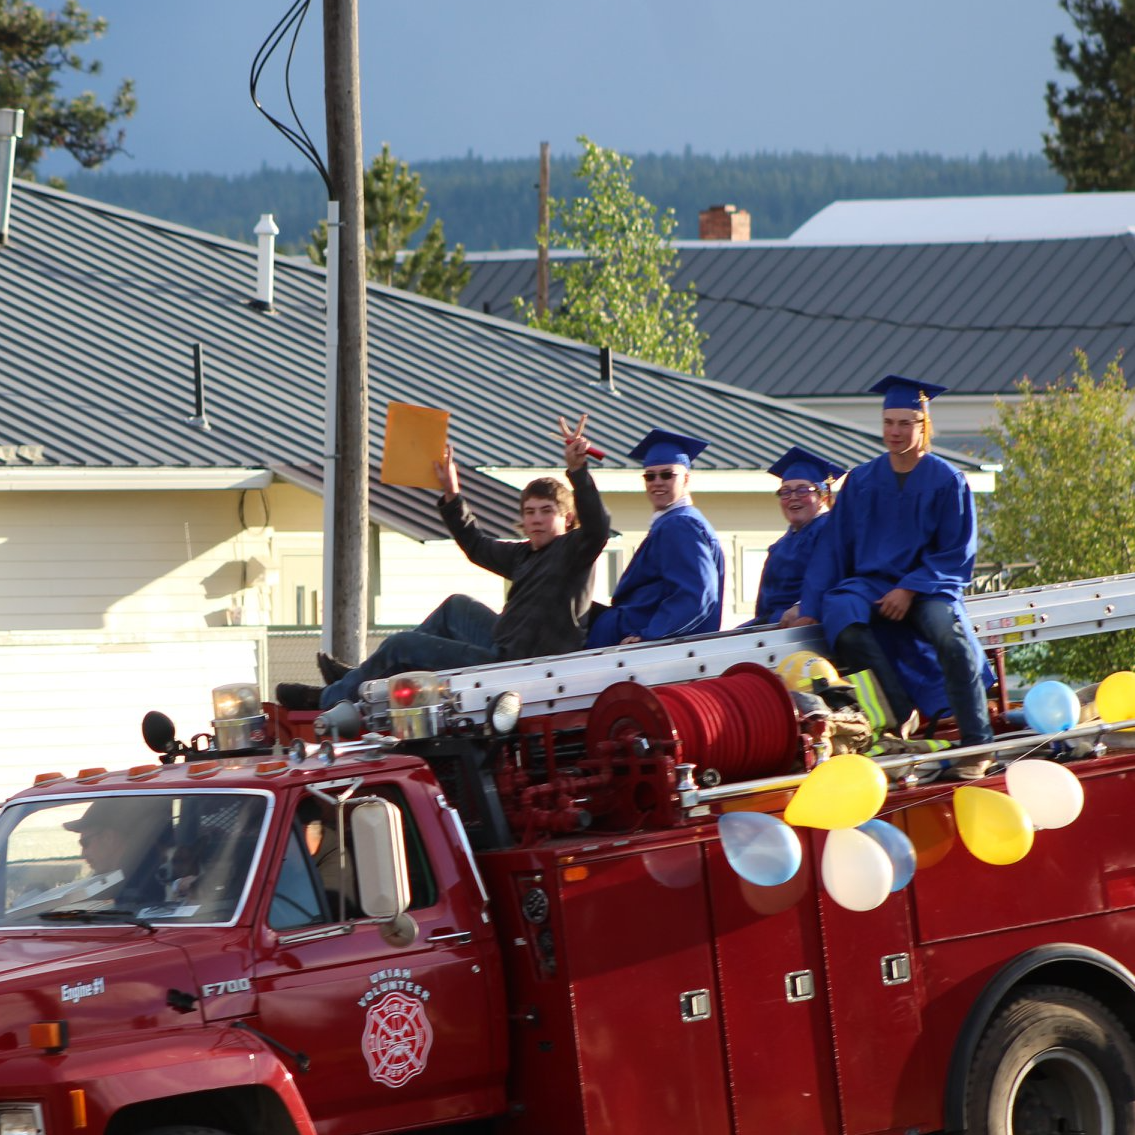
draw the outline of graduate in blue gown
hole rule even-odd
[[[610,607],[592,619],[587,641],[589,648],[719,631],[723,603],[724,555],[712,526],[693,505],[689,495],[690,465],[709,442],[654,428],[629,454],[643,463],[645,491],[654,510],[648,534],[636,550],[613,593]]]
[[[888,452],[850,471],[820,539],[805,581],[798,624],[821,621],[826,637],[847,669],[872,669],[900,724],[918,707],[930,715],[948,707],[955,717],[963,744],[979,744],[993,740],[985,691],[991,676],[962,603],[963,590],[971,580],[976,551],[976,526],[973,496],[960,470],[930,452],[929,402],[946,388],[890,374],[871,389],[883,396],[883,439]],[[979,776],[989,761],[976,761],[967,766]]]
[[[759,624],[779,623],[790,626],[798,614],[798,605],[806,569],[814,553],[816,543],[828,519],[831,500],[831,484],[845,474],[846,470],[799,446],[792,446],[779,460],[769,467],[768,472],[781,478],[781,485],[777,492],[782,512],[789,526],[785,534],[773,543],[768,549],[759,584],[754,623]]]

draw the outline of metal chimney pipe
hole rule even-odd
[[[254,231],[258,239],[257,296],[251,303],[254,308],[267,312],[274,311],[273,303],[274,291],[274,244],[280,228],[274,222],[273,214],[262,214]]]
[[[22,109],[0,109],[0,248],[9,244],[9,222],[12,186],[14,174],[16,140],[22,136],[24,113]]]
[[[196,342],[192,344],[194,364],[195,405],[195,414],[188,420],[188,424],[195,427],[207,431],[212,429],[207,417],[205,403],[205,375],[204,352],[202,343]]]

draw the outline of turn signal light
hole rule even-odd
[[[31,1046],[50,1052],[60,1052],[67,1046],[67,1023],[63,1021],[43,1021],[30,1024],[29,1037]]]

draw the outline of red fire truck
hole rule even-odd
[[[784,812],[809,749],[787,692],[769,668],[814,632],[755,630],[389,681],[323,716],[268,710],[272,746],[218,718],[218,744],[181,745],[160,715],[145,724],[161,761],[120,771],[41,776],[0,810],[0,1135],[237,1135],[472,1130],[521,1135],[983,1133],[1135,1133],[1135,753],[1113,725],[1082,726],[1058,737],[1004,735],[1002,750],[1083,741],[1069,765],[1084,790],[1084,811],[1070,827],[1038,833],[1031,853],[1011,866],[980,862],[958,840],[950,786],[898,775],[879,815],[915,835],[920,861],[910,884],[867,912],[834,903],[819,878],[825,831],[803,830],[803,866],[787,883],[759,887],[731,869],[718,832],[722,811]],[[1135,579],[1127,577],[973,599],[968,608],[987,645],[1135,625]]]

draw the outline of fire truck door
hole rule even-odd
[[[411,943],[391,943],[377,925],[349,909],[345,922],[332,915],[315,866],[303,845],[302,826],[295,825],[273,893],[265,905],[263,943],[256,970],[260,1030],[275,1043],[308,1056],[311,1069],[297,1074],[296,1082],[317,1124],[330,1122],[339,1133],[408,1128],[500,1106],[500,1058],[484,1024],[501,1010],[490,1004],[488,973],[476,935],[466,934],[478,921],[470,910],[458,910],[460,894],[440,888],[430,870],[419,841],[408,840],[410,857],[419,852],[423,861],[411,866],[412,916],[419,930]]]
[[[815,880],[806,846],[804,863],[791,881],[778,887],[757,886],[741,878],[729,864],[719,842],[706,846],[707,878],[711,900],[737,1135],[771,1135],[792,1132],[837,1132],[840,1128],[820,927],[815,898]]]
[[[719,1008],[700,843],[689,843],[588,860],[585,870],[561,870],[559,889],[575,1020],[578,1065],[587,1132],[693,1132],[714,1135],[731,1131]]]
[[[836,904],[819,886],[819,911],[827,965],[827,981],[844,1125],[842,1130],[848,1135],[904,1129],[928,1130],[934,1125],[933,1102],[938,1096],[928,1088],[928,1068],[921,1049],[923,984],[915,962],[910,914],[905,891],[893,894],[875,911],[850,911]],[[818,863],[824,835],[816,833],[811,844]]]

